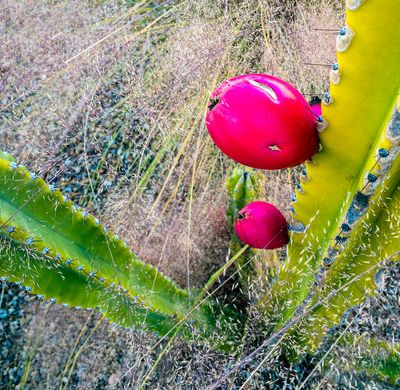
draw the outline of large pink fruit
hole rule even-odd
[[[261,201],[256,201],[248,204],[239,212],[234,224],[235,229],[238,236],[242,241],[252,247],[257,248],[274,249],[282,247],[288,243],[287,223],[285,218],[282,214],[276,207],[269,203]]]
[[[307,102],[295,88],[286,82],[270,75],[262,74],[248,74],[233,78],[221,84],[212,95],[206,117],[206,124],[209,132],[216,145],[229,157],[245,165],[262,169],[280,169],[298,165],[311,157],[318,150],[318,134],[316,128],[316,119]]]

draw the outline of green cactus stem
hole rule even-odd
[[[150,310],[124,293],[116,286],[108,286],[103,282],[75,270],[71,266],[57,262],[45,255],[32,250],[29,245],[17,241],[2,233],[0,237],[0,273],[7,276],[8,281],[18,282],[29,288],[30,292],[37,295],[42,299],[66,304],[70,306],[85,309],[98,309],[109,320],[125,327],[133,327],[142,328],[162,334],[166,333],[173,327],[176,322],[173,318]]]
[[[338,346],[345,348],[349,353],[349,359],[346,360],[346,366],[370,377],[377,380],[386,382],[395,385],[400,383],[400,343],[389,343],[385,341],[371,338],[366,335],[356,335],[348,332],[338,340]]]
[[[93,272],[100,278],[104,278],[108,284],[114,283],[119,284],[133,295],[148,305],[170,315],[176,314],[180,317],[184,316],[187,306],[188,294],[183,290],[179,289],[174,283],[151,266],[140,261],[120,239],[106,232],[98,220],[83,210],[79,209],[63,197],[61,193],[35,175],[30,173],[23,167],[14,162],[0,160],[0,219],[2,228],[14,229],[12,233],[18,240],[27,242],[40,252],[44,252],[50,256],[59,257],[72,267],[89,273]]]
[[[32,288],[35,293],[54,299],[58,302],[81,307],[97,307],[106,312],[108,317],[120,325],[136,327],[143,323],[143,328],[155,331],[162,335],[170,334],[181,323],[180,335],[190,337],[197,335],[202,340],[215,339],[214,347],[229,351],[241,333],[241,315],[229,307],[221,307],[211,298],[196,307],[193,294],[182,289],[153,267],[140,261],[120,239],[107,231],[96,219],[64,198],[60,192],[10,159],[0,159],[0,275],[22,283]]]

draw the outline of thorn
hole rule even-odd
[[[332,66],[330,64],[326,64],[314,63],[304,62],[303,65],[312,66],[330,67]]]

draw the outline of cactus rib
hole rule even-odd
[[[12,227],[21,235],[26,235],[30,243],[39,251],[45,251],[53,256],[59,256],[65,261],[69,261],[71,266],[95,273],[104,278],[110,283],[120,283],[122,287],[154,309],[159,310],[167,314],[176,314],[182,317],[187,306],[188,293],[180,289],[169,279],[163,275],[153,267],[140,261],[123,242],[106,232],[96,219],[85,212],[77,208],[69,201],[65,201],[61,193],[47,185],[43,180],[30,173],[23,167],[12,162],[0,160],[0,177],[2,184],[0,191],[0,221]]]
[[[174,326],[175,320],[160,313],[153,312],[140,304],[134,299],[113,287],[107,286],[64,264],[57,263],[46,255],[38,253],[26,245],[0,232],[0,273],[7,276],[8,280],[21,283],[31,288],[31,292],[38,295],[43,299],[51,299],[52,301],[86,309],[99,309],[109,320],[125,327],[138,327],[164,334]]]

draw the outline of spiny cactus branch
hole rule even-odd
[[[176,284],[153,267],[140,261],[120,239],[106,231],[96,219],[85,211],[75,206],[58,191],[8,157],[8,160],[0,159],[0,216],[1,252],[0,275],[9,277],[13,281],[20,282],[32,288],[34,292],[57,302],[82,307],[96,307],[108,313],[108,317],[120,325],[140,327],[142,323],[145,329],[156,331],[162,335],[169,335],[179,324],[179,335],[185,337],[197,337],[201,340],[216,339],[214,346],[218,349],[229,350],[235,347],[235,341],[241,334],[241,315],[232,308],[218,305],[211,297],[193,309],[194,298],[192,293],[179,288]]]
[[[106,232],[97,219],[93,217],[83,210],[76,207],[51,185],[47,185],[44,181],[14,162],[0,160],[0,179],[2,184],[0,188],[0,220],[2,225],[11,235],[33,247],[40,252],[64,262],[79,271],[84,271],[88,274],[93,273],[99,279],[104,278],[106,284],[119,284],[130,293],[154,309],[162,311],[169,315],[183,316],[187,304],[188,294],[150,265],[142,263],[119,238]]]

